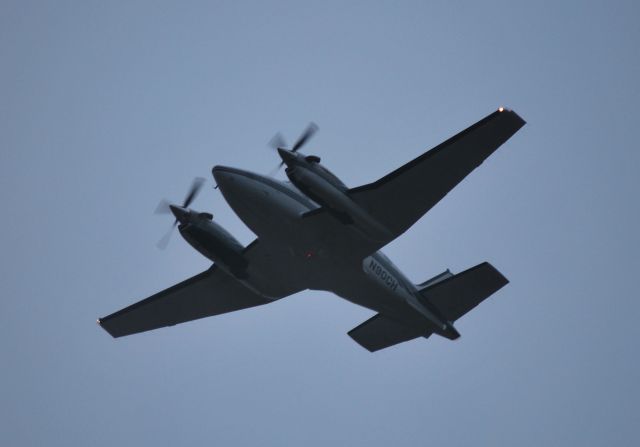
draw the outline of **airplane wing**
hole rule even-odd
[[[502,108],[403,166],[375,182],[352,189],[348,192],[349,196],[392,232],[394,238],[403,233],[438,202],[463,179],[522,127],[526,122],[515,113]]]
[[[214,265],[204,272],[160,292],[148,298],[98,320],[99,324],[114,338],[160,328],[202,318],[221,314],[269,303],[305,289],[306,285],[296,277],[287,274],[291,267],[291,257],[283,247],[273,246],[256,239],[243,250],[243,256],[248,262],[248,274],[253,285],[258,286],[263,295],[250,289],[220,268]]]
[[[113,337],[120,337],[211,316],[265,304],[271,301],[250,290],[221,269],[214,265],[210,269],[141,301],[98,320],[99,324]]]

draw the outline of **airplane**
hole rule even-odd
[[[273,139],[289,182],[232,167],[214,166],[211,172],[226,202],[258,238],[245,247],[215,221],[210,213],[196,211],[188,207],[202,186],[202,178],[195,181],[182,205],[163,202],[159,209],[172,212],[181,235],[189,244],[214,264],[205,271],[97,321],[112,337],[120,337],[270,303],[307,289],[327,291],[377,313],[347,333],[353,340],[371,352],[421,337],[426,338],[434,334],[453,340],[461,337],[453,323],[508,283],[507,279],[487,261],[458,274],[447,270],[419,284],[412,283],[380,250],[407,230],[526,123],[513,111],[501,108],[432,149],[374,182],[350,189],[323,165],[316,155],[305,155],[298,151],[318,129],[312,123],[289,150],[280,135]]]

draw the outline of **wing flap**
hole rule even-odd
[[[98,320],[99,324],[113,337],[119,337],[173,325],[202,318],[265,304],[270,301],[250,290],[219,268],[212,266],[210,269],[141,301]]]
[[[526,122],[514,112],[500,109],[410,162],[375,182],[349,190],[350,197],[397,237],[405,231],[436,204],[452,189],[523,126]]]
[[[401,324],[380,314],[377,314],[347,333],[351,338],[363,347],[371,352],[374,352],[421,336],[428,337],[431,333],[424,330],[410,327]]]
[[[420,291],[421,296],[437,308],[446,319],[453,322],[467,313],[483,301],[508,283],[507,279],[489,263],[485,262],[424,289]]]

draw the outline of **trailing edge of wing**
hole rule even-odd
[[[250,290],[219,268],[212,266],[210,269],[141,301],[98,320],[99,324],[113,337],[120,337],[176,324],[268,303],[270,301]]]
[[[375,182],[351,189],[349,196],[379,222],[391,231],[395,237],[399,236],[437,203],[452,189],[524,125],[525,121],[514,112],[501,108],[458,134]]]

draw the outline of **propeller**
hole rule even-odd
[[[291,148],[290,152],[296,153],[319,129],[315,123],[311,122],[304,131]],[[278,132],[269,142],[270,147],[275,150],[282,149],[286,149],[286,142],[282,134]],[[271,176],[275,175],[284,164],[284,161],[281,161],[278,166],[274,169],[270,175]]]
[[[188,208],[200,191],[205,182],[205,179],[197,176],[193,181],[189,190],[180,208]],[[168,231],[156,244],[159,249],[165,249],[169,242],[175,228],[179,222],[177,217]],[[168,200],[162,199],[154,211],[155,214],[172,214],[171,204]]]
[[[318,127],[315,123],[311,122],[293,146],[291,150],[292,152],[296,152],[298,150],[318,131]]]

